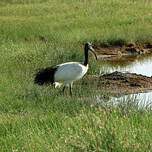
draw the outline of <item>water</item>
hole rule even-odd
[[[152,111],[152,93],[150,92],[146,93],[142,93],[127,95],[117,98],[116,97],[112,97],[107,103],[107,104],[111,105],[111,104],[116,106],[121,105],[126,105],[126,108],[129,108],[129,106],[134,106],[139,110],[145,108]]]
[[[149,55],[139,56],[131,56],[117,57],[112,59],[108,59],[107,63],[106,61],[106,65],[108,68],[108,70],[110,73],[116,71],[122,72],[126,72],[140,74],[145,75],[151,77],[152,75],[152,55],[147,54]],[[122,96],[118,98],[114,97],[113,97],[106,103],[109,104],[117,105],[121,103],[126,104],[126,101],[129,101],[128,99],[132,98],[131,99],[130,101],[135,101],[136,106],[140,109],[144,107],[145,107],[152,110],[152,92],[148,92],[146,93],[140,93],[128,95]],[[105,64],[104,62],[103,64]]]
[[[127,66],[121,66],[124,65],[125,61],[123,61],[124,63],[118,61],[117,64],[116,68],[114,65],[111,69],[110,67],[110,72],[118,71],[121,72],[127,72],[139,74],[145,75],[151,77],[152,75],[152,56],[151,56],[147,58],[141,58],[139,59],[135,57],[135,59],[132,63],[132,58],[130,62],[127,62],[129,63],[125,65]]]

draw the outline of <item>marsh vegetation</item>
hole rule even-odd
[[[74,95],[71,97],[68,93],[64,96],[60,94],[61,89],[54,89],[50,86],[44,87],[38,86],[33,83],[34,74],[41,68],[70,61],[83,61],[84,57],[83,50],[84,43],[88,41],[94,43],[100,42],[105,44],[114,42],[141,43],[150,43],[152,40],[152,30],[151,26],[152,22],[151,18],[152,14],[152,2],[147,0],[107,0],[71,0],[2,0],[0,2],[0,151],[4,152],[17,151],[34,151],[38,152],[47,151],[53,152],[60,151],[81,151],[83,152],[94,151],[98,152],[103,151],[152,151],[152,113],[145,109],[138,111],[134,105],[127,108],[111,106],[101,106],[101,104],[94,104],[95,98],[91,98],[99,91],[102,96],[99,103],[104,103],[105,99],[111,97],[111,92],[104,94],[104,90],[99,90],[91,83],[84,84],[83,79],[75,83],[73,90]],[[109,70],[105,63],[97,62],[90,54],[89,59],[89,70],[87,75],[96,75]],[[131,98],[130,101],[135,100]]]

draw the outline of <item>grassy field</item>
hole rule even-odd
[[[139,112],[133,107],[126,109],[111,107],[102,107],[93,104],[95,99],[90,97],[96,93],[96,88],[92,85],[84,86],[82,80],[75,83],[73,90],[74,94],[71,98],[68,93],[65,96],[61,95],[61,89],[54,89],[51,87],[42,87],[33,84],[34,75],[39,68],[70,61],[83,61],[83,46],[86,41],[108,43],[117,41],[134,42],[152,42],[152,2],[149,0],[1,0],[0,3],[0,152],[19,152],[23,151],[32,152],[55,152],[59,151],[63,152],[84,152],[133,151],[141,152],[145,151],[149,152],[152,151],[152,114],[145,110]],[[90,55],[90,66],[88,74],[98,74],[101,67],[106,71],[106,67],[98,62]]]

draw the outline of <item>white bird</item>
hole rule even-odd
[[[56,87],[62,84],[64,85],[62,90],[63,92],[64,93],[66,86],[70,86],[70,95],[72,95],[72,86],[73,82],[80,79],[85,75],[88,70],[88,51],[90,50],[95,56],[95,57],[97,61],[97,57],[95,52],[90,43],[87,42],[85,45],[84,49],[84,53],[85,57],[84,63],[76,62],[69,62],[53,66],[42,69],[37,73],[36,74],[34,81],[37,84],[41,85],[49,83],[53,85],[54,83],[55,87]]]

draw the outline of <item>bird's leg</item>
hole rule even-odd
[[[56,88],[55,85],[55,83],[50,84],[52,85],[54,89]]]
[[[64,85],[62,91],[64,95],[65,91],[66,86]]]
[[[70,85],[70,94],[72,97],[72,82]]]

